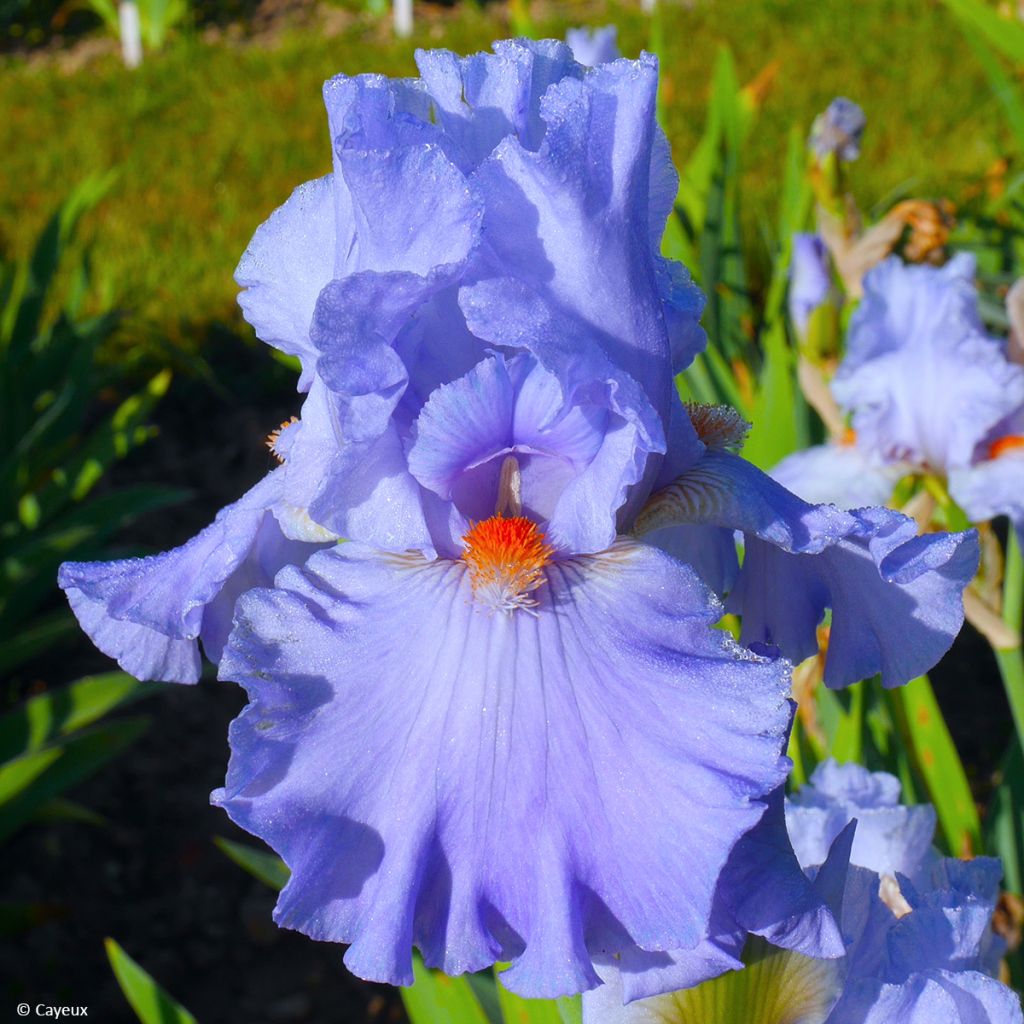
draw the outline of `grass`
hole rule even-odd
[[[94,262],[107,294],[187,345],[196,325],[234,317],[233,269],[254,228],[303,180],[327,172],[331,161],[319,90],[323,80],[336,72],[412,73],[415,46],[446,46],[466,53],[507,32],[507,9],[494,3],[483,9],[463,0],[455,12],[424,8],[412,42],[393,41],[385,21],[357,15],[341,35],[285,34],[271,48],[184,40],[130,74],[112,56],[71,74],[57,67],[7,62],[0,74],[0,152],[0,240],[15,253],[23,252],[49,210],[87,173],[117,167],[119,184],[85,227],[95,238]],[[877,0],[867,5],[841,0],[764,0],[744,4],[698,0],[689,7],[671,5],[664,8],[667,127],[678,160],[684,159],[701,133],[710,72],[718,44],[730,44],[745,79],[773,61],[778,68],[772,90],[746,154],[743,196],[748,233],[774,214],[786,134],[795,122],[805,127],[835,94],[846,94],[862,102],[870,120],[863,156],[855,169],[855,183],[863,202],[879,201],[899,185],[924,195],[957,195],[1007,148],[1002,118],[975,58],[945,10],[929,0]],[[626,55],[635,55],[647,40],[647,23],[636,7],[601,0],[587,5],[534,7],[534,20],[544,34],[561,35],[568,24],[617,22]]]

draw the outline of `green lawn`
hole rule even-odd
[[[414,46],[446,46],[463,52],[484,47],[496,36],[507,34],[507,9],[496,3],[482,9],[464,1],[453,11],[428,10],[412,42],[395,43],[383,22],[362,15],[342,34],[328,40],[312,33],[284,35],[272,49],[183,40],[132,75],[112,57],[74,73],[13,63],[0,67],[0,237],[13,252],[22,252],[52,206],[83,175],[117,166],[119,184],[86,226],[95,239],[95,267],[112,296],[184,342],[195,324],[233,316],[233,269],[253,230],[295,185],[330,168],[328,140],[320,102],[320,82],[337,71],[412,73]],[[668,78],[667,126],[678,160],[684,159],[702,130],[709,75],[719,43],[731,45],[745,79],[773,60],[779,64],[775,84],[747,151],[744,187],[745,221],[752,239],[761,220],[773,214],[786,134],[793,123],[804,125],[837,93],[860,100],[869,114],[869,135],[853,178],[863,202],[875,202],[910,181],[918,194],[956,196],[1006,149],[1002,119],[979,66],[944,8],[926,0],[758,0],[697,0],[688,6],[665,5],[664,71]],[[559,36],[570,23],[617,21],[624,52],[633,56],[647,42],[647,22],[636,8],[602,0],[588,5],[535,7],[539,31]]]

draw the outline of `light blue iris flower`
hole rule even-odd
[[[863,300],[851,320],[846,354],[832,382],[833,395],[851,418],[854,438],[796,453],[778,465],[772,475],[787,487],[810,500],[831,501],[847,509],[888,500],[897,481],[908,473],[931,474],[947,480],[950,493],[974,523],[1007,514],[1018,530],[1024,529],[1024,367],[1008,359],[1006,343],[986,335],[979,316],[973,256],[960,253],[943,267],[905,265],[898,257],[890,257],[865,275]]]
[[[802,502],[735,454],[745,426],[730,410],[683,407],[672,379],[703,348],[702,298],[683,267],[660,257],[660,239],[678,187],[666,140],[654,121],[657,63],[649,56],[584,70],[564,43],[513,41],[464,59],[446,51],[419,52],[419,80],[338,76],[324,86],[335,170],[299,189],[257,232],[237,271],[243,311],[262,339],[301,361],[302,415],[273,441],[282,465],[192,542],[151,560],[63,566],[61,581],[84,627],[101,648],[138,676],[195,681],[199,642],[252,701],[231,729],[232,761],[216,803],[282,855],[292,872],[274,915],[281,925],[350,945],[344,960],[362,978],[410,983],[412,946],[450,974],[511,960],[501,980],[524,995],[555,996],[598,985],[597,961],[614,954],[653,974],[672,965],[669,951],[701,949],[714,914],[741,914],[740,925],[821,950],[839,941],[831,914],[789,854],[783,870],[794,886],[749,915],[730,901],[752,882],[742,854],[787,774],[789,663],[807,654],[826,608],[833,609],[827,680],[839,686],[878,672],[893,686],[929,668],[962,624],[961,593],[978,560],[974,534],[918,536],[904,516],[878,509],[852,513]],[[743,646],[715,627],[724,593],[744,619]],[[717,974],[724,951],[715,946],[703,975]],[[773,805],[769,843],[778,836],[782,807]],[[732,535],[746,535],[742,570]]]

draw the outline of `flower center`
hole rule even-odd
[[[537,602],[531,595],[545,580],[543,569],[551,559],[554,550],[545,543],[544,536],[535,523],[521,516],[507,518],[500,513],[474,524],[463,538],[465,549],[462,556],[469,568],[474,597],[487,608],[508,614],[519,608],[532,608]]]
[[[1024,455],[1024,436],[1018,435],[1008,435],[998,439],[991,444],[988,451],[988,458],[993,459],[997,458],[1012,451],[1019,451]]]

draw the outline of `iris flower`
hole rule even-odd
[[[1024,527],[1024,367],[1009,358],[1006,343],[986,335],[979,317],[974,257],[960,253],[943,267],[905,265],[896,256],[885,260],[865,276],[865,297],[851,319],[846,354],[832,382],[833,395],[851,418],[852,432],[846,439],[790,456],[772,472],[779,481],[809,499],[832,501],[845,507],[887,501],[899,479],[909,474],[941,478],[971,521],[980,522],[1006,514],[1020,532]]]
[[[257,232],[237,271],[243,311],[262,339],[301,360],[302,416],[272,439],[282,465],[196,539],[167,554],[129,563],[65,565],[60,580],[93,640],[136,675],[194,681],[200,640],[225,678],[245,685],[251,702],[231,728],[227,785],[213,796],[238,824],[269,842],[292,869],[274,918],[315,938],[349,943],[344,962],[362,978],[411,983],[411,947],[450,974],[511,960],[501,980],[524,995],[554,996],[598,985],[595,958],[615,954],[657,971],[671,952],[704,943],[721,873],[738,841],[758,825],[790,766],[783,753],[790,718],[788,658],[802,658],[827,607],[834,617],[828,680],[838,686],[878,671],[893,685],[924,671],[945,651],[961,622],[960,594],[978,559],[974,534],[915,537],[913,524],[894,512],[807,505],[734,454],[746,425],[729,409],[682,406],[672,380],[702,347],[701,298],[684,268],[661,258],[658,244],[678,186],[666,140],[654,122],[657,64],[650,55],[584,70],[563,43],[513,41],[464,59],[445,51],[419,52],[420,80],[338,76],[324,86],[335,170],[300,188]],[[715,626],[723,611],[716,589],[745,617],[742,645]],[[780,913],[809,913],[827,930],[821,906],[801,903]],[[746,558],[740,570],[732,531],[746,535]]]
[[[844,97],[836,97],[829,105],[824,112],[815,119],[811,130],[809,144],[814,153],[822,159],[833,153],[842,161],[849,162],[858,159],[863,133],[866,126],[866,117],[861,107],[853,101]]]
[[[601,967],[607,985],[583,997],[583,1024],[748,1024],[936,1024],[1019,1024],[1023,1020],[1018,995],[995,979],[1005,946],[991,928],[1001,873],[999,861],[981,857],[968,862],[941,857],[931,845],[936,815],[930,805],[907,807],[899,804],[899,780],[885,773],[870,773],[859,766],[825,762],[785,808],[790,837],[807,870],[806,885],[830,905],[841,925],[845,951],[841,959],[816,959],[755,939],[746,946],[742,969],[690,988],[622,1004],[630,995],[622,965]]]
[[[617,39],[617,26],[607,25],[599,28],[578,27],[567,29],[565,40],[577,62],[586,67],[593,67],[616,60],[621,57]]]
[[[788,299],[790,316],[800,336],[805,335],[811,315],[817,308],[827,301],[832,289],[832,281],[827,248],[820,235],[809,233],[795,233],[792,239],[792,264]]]

